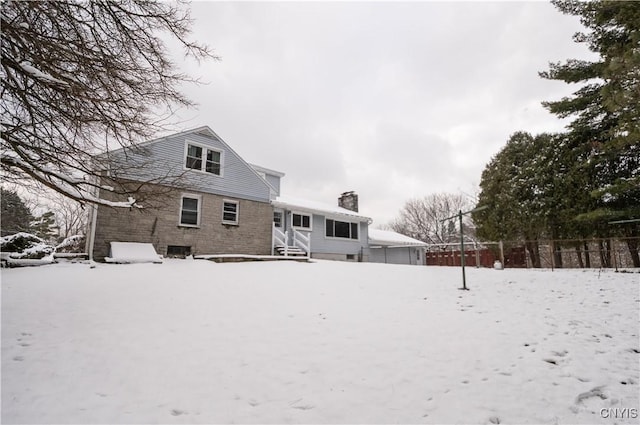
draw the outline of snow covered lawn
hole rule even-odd
[[[456,268],[325,262],[306,263],[284,262],[234,263],[218,264],[202,260],[166,260],[164,264],[99,265],[94,270],[83,264],[57,264],[38,268],[2,269],[2,423],[551,423],[638,423],[640,370],[639,319],[640,309],[640,274],[571,270],[548,271],[467,269],[469,291],[460,291],[460,270]]]

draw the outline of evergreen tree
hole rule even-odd
[[[31,229],[30,224],[33,219],[32,215],[29,209],[15,191],[0,189],[0,204],[1,202],[0,231],[2,237],[20,232],[29,232]]]
[[[574,41],[588,44],[589,49],[600,56],[596,61],[569,60],[563,63],[550,64],[550,70],[539,73],[544,78],[564,81],[568,83],[583,83],[582,87],[569,97],[543,103],[551,112],[561,117],[574,117],[568,129],[572,139],[579,142],[588,154],[575,164],[576,170],[589,176],[589,189],[593,200],[588,210],[580,213],[579,220],[597,230],[598,236],[607,235],[606,222],[616,219],[640,218],[640,2],[598,0],[587,2],[571,0],[556,0],[552,2],[564,13],[579,16],[588,32],[575,34]],[[622,236],[631,236],[638,233],[638,224],[630,224],[619,229]]]
[[[56,225],[55,214],[51,211],[47,211],[40,216],[35,219],[31,224],[31,232],[42,239],[46,241],[54,241],[58,234],[58,226]]]
[[[517,132],[511,136],[507,143],[484,169],[480,185],[479,207],[487,205],[488,209],[473,214],[479,237],[491,240],[523,240],[534,267],[541,267],[537,240],[544,238],[556,240],[565,238],[584,237],[587,230],[574,218],[582,211],[587,210],[591,199],[585,189],[589,187],[588,175],[577,172],[573,166],[585,153],[576,148],[571,138],[561,134],[542,134],[535,136],[525,132]],[[561,267],[560,245],[554,245],[555,265]]]

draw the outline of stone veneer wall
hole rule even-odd
[[[158,254],[167,255],[167,245],[190,246],[192,254],[240,254],[271,255],[273,208],[269,203],[253,201],[189,191],[188,193],[202,195],[200,227],[196,228],[179,226],[179,221],[182,192],[176,192],[165,197],[162,202],[163,206],[157,209],[122,209],[99,206],[97,216],[94,249],[94,258],[99,261],[109,255],[111,241],[128,242],[141,242],[152,243]],[[239,201],[239,225],[222,224],[222,209],[224,199]]]

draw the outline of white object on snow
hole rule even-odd
[[[494,269],[499,270],[503,270],[504,268],[502,264],[499,260],[496,260],[493,265]]]
[[[150,262],[155,263],[162,263],[162,257],[156,253],[155,249],[151,243],[119,242],[111,242],[111,256],[105,258],[105,261],[111,263],[146,263]]]

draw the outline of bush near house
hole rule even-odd
[[[46,264],[52,262],[52,255],[55,249],[54,247],[48,244],[42,239],[32,234],[21,232],[16,234],[7,236],[0,238],[0,251],[3,253],[1,257],[3,265],[31,265]],[[42,260],[40,263],[36,260]]]
[[[64,239],[61,243],[56,246],[55,249],[56,254],[61,253],[83,253],[85,245],[85,235],[75,235]]]

